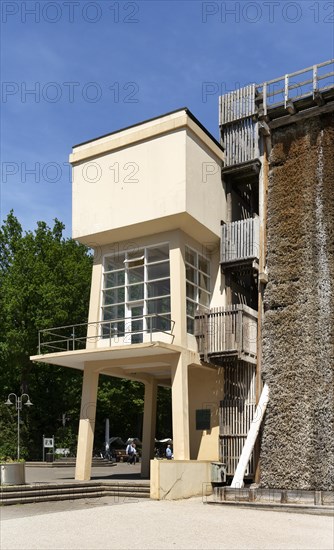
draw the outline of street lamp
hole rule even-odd
[[[27,406],[31,406],[33,405],[30,399],[28,394],[24,393],[19,397],[14,393],[10,393],[6,402],[4,403],[7,405],[11,405],[15,404],[15,405],[17,412],[17,459],[21,458],[20,457],[20,412],[22,409],[22,404],[26,405]],[[26,402],[24,404],[23,401],[24,396],[26,398]],[[12,395],[14,397],[14,401],[11,400]]]

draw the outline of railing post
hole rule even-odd
[[[289,97],[289,76],[287,73],[285,76],[284,94],[284,106],[286,109],[288,101]]]
[[[266,81],[263,85],[263,102],[264,116],[268,115],[267,114],[267,84]]]
[[[203,314],[204,318],[204,350],[203,348],[204,361],[207,362],[208,358],[208,344],[209,332],[208,327],[209,317],[207,313],[205,313]]]
[[[38,353],[40,356],[41,352],[41,331],[39,331],[38,334]]]
[[[313,98],[315,97],[318,87],[318,69],[317,65],[314,65],[313,68]]]
[[[72,336],[73,340],[72,346],[73,352],[75,349],[75,326],[71,327],[73,328]]]

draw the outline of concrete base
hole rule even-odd
[[[211,476],[211,461],[201,461],[161,460],[156,460],[151,460],[151,485],[150,498],[157,500],[174,500],[198,496],[207,496],[212,493]]]
[[[11,463],[0,463],[0,485],[25,485],[25,462],[15,462]]]
[[[288,490],[257,488],[232,488],[224,487],[215,487],[213,496],[210,502],[229,504],[244,504],[246,503],[284,507],[313,507],[330,509],[334,512],[334,491],[326,491]]]

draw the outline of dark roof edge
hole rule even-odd
[[[111,136],[126,130],[140,126],[148,122],[151,122],[185,110],[186,113],[202,130],[223,152],[224,150],[221,145],[207,129],[201,123],[186,106],[167,113],[142,121],[137,123],[100,136],[91,139],[80,143],[73,146],[72,149],[92,142],[106,137]]]

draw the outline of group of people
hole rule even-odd
[[[126,447],[127,461],[126,459],[127,464],[136,464],[139,460],[138,452],[136,448],[136,444],[134,442],[130,442]],[[164,454],[162,448],[160,451],[157,447],[155,450],[155,458],[166,458],[170,461],[173,457],[173,452],[169,443],[166,448]],[[105,448],[105,454],[100,453],[102,458],[106,458],[109,460],[116,460],[116,455],[114,451],[110,447],[108,443],[106,443]]]
[[[126,450],[127,460],[127,464],[136,464],[136,463],[138,459],[138,454],[136,448],[136,444],[132,442],[127,445]],[[173,454],[170,443],[166,446],[165,457],[169,460],[173,459]]]

